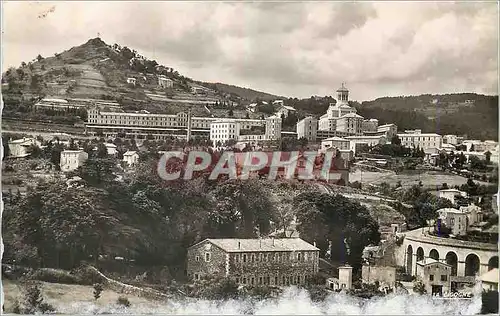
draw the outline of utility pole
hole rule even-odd
[[[187,129],[186,142],[188,143],[190,141],[191,137],[191,129],[192,121],[191,123],[192,118],[191,107],[190,105],[188,108],[188,112]]]

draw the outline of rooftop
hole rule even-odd
[[[325,141],[347,141],[349,140],[339,137],[338,137],[334,136],[336,137],[332,137],[322,140]]]
[[[259,238],[251,239],[228,239],[205,239],[209,242],[227,252],[250,252],[281,251],[315,251],[320,249],[299,238],[275,238],[257,239]]]
[[[349,117],[356,118],[363,118],[363,117],[355,113],[350,113],[346,114],[340,117],[341,118],[351,118]]]
[[[417,264],[423,266],[435,263],[441,264],[449,266],[451,266],[447,264],[438,260],[433,259],[428,257],[429,258],[425,258],[422,260],[417,262]]]
[[[128,151],[124,153],[123,156],[130,156],[136,154],[136,151]]]
[[[465,212],[464,211],[453,208],[443,208],[436,211],[437,212],[441,212],[439,213],[443,212],[448,213],[461,214],[465,214]]]
[[[493,269],[480,276],[481,281],[485,282],[494,283],[498,283],[499,281],[499,269],[497,268],[493,268]]]

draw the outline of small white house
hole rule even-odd
[[[35,139],[31,138],[21,138],[23,139],[11,140],[8,143],[8,145],[10,153],[10,157],[15,158],[19,158],[26,157],[30,155],[29,151],[29,147],[32,145],[36,144],[36,143]]]
[[[128,151],[124,153],[123,157],[123,161],[127,163],[128,166],[133,166],[137,164],[139,159],[139,154],[135,151]]]
[[[66,172],[72,171],[83,165],[86,160],[87,162],[88,156],[88,155],[85,151],[81,150],[65,150],[61,152],[60,161],[60,165],[61,171]]]
[[[253,113],[255,112],[257,107],[257,103],[252,103],[247,106],[247,110]]]
[[[450,200],[454,205],[456,201],[455,198],[458,196],[467,197],[467,193],[463,191],[461,191],[457,189],[444,189],[439,191],[439,196],[440,198],[444,198]]]
[[[111,143],[105,143],[105,145],[107,152],[108,155],[115,155],[117,152],[117,146],[115,144]]]
[[[160,75],[158,78],[158,85],[163,88],[172,88],[173,86],[173,81],[169,78],[168,78],[164,75]]]
[[[136,78],[127,78],[127,84],[131,84],[135,86],[136,84]]]
[[[350,148],[350,141],[339,137],[331,137],[321,141],[321,149],[324,150],[335,148],[341,150],[349,150]]]
[[[296,109],[290,106],[282,105],[275,114],[279,117],[283,117],[283,118],[287,117],[291,114],[296,112]]]

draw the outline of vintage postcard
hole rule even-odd
[[[495,1],[416,2],[286,1],[3,1],[1,49],[2,251],[2,314],[192,314],[329,315],[412,314],[498,314],[498,166],[499,4]]]

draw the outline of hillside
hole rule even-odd
[[[225,94],[235,95],[245,100],[250,101],[255,101],[259,100],[266,101],[272,101],[277,99],[284,98],[279,96],[247,88],[244,88],[232,85],[221,83],[213,83],[203,82],[202,85]]]
[[[395,123],[399,130],[419,128],[426,132],[435,132],[441,134],[452,134],[465,135],[469,138],[487,139],[498,140],[498,96],[490,96],[468,93],[461,94],[427,95],[398,97],[386,97],[354,104],[362,116],[379,119],[379,124]]]
[[[115,44],[109,45],[99,38],[93,38],[85,43],[50,57],[39,56],[28,62],[23,62],[19,68],[11,68],[2,75],[2,90],[6,105],[17,105],[21,103],[26,106],[33,104],[41,97],[64,98],[84,98],[117,100],[127,110],[147,110],[153,113],[175,113],[185,108],[189,103],[196,115],[211,115],[205,106],[216,102],[227,105],[238,105],[242,100],[255,98],[274,99],[278,97],[249,89],[220,84],[212,84],[197,82],[178,73],[173,67],[161,65],[156,61],[146,58],[133,49]],[[159,76],[164,76],[172,81],[173,87],[159,87]],[[133,78],[136,83],[129,83],[128,78]]]

